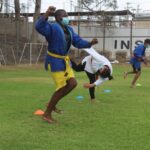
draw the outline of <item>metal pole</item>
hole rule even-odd
[[[21,58],[20,56],[19,65],[21,63],[23,56],[27,43],[26,42],[22,51]]]
[[[80,13],[78,11],[78,34],[80,37]],[[77,56],[79,57],[80,51],[79,53],[79,49],[78,48],[78,52]]]
[[[43,49],[43,45],[44,47],[43,42],[39,53],[39,54],[37,58],[36,65],[38,62]]]
[[[78,35],[80,35],[80,13],[78,13]]]
[[[32,63],[32,44],[34,43],[30,43],[30,66]]]
[[[6,62],[1,48],[0,49],[1,54],[4,64],[5,66],[6,64]]]
[[[79,13],[81,10],[81,0],[78,0],[78,35],[80,35],[80,13]]]
[[[105,50],[105,40],[106,28],[105,16],[103,16],[103,24],[104,22],[103,27],[103,54]]]
[[[133,33],[133,20],[131,20],[130,23],[130,59],[132,56],[132,45]]]
[[[15,64],[17,64],[16,61],[15,53],[13,47],[11,47],[11,49],[13,56]]]

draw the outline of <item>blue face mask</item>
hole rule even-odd
[[[65,26],[69,24],[69,21],[68,17],[63,17],[61,23]]]

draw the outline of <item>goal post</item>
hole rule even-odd
[[[29,65],[34,64],[38,64],[39,60],[42,59],[43,61],[44,57],[44,56],[47,50],[46,46],[47,47],[48,46],[44,43],[25,43],[22,51],[21,54],[19,61],[19,64],[24,64],[22,63],[27,64],[31,64]]]

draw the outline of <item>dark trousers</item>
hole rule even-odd
[[[95,82],[96,80],[95,74],[90,73],[84,70],[86,63],[86,62],[82,64],[78,64],[78,66],[75,62],[71,61],[72,65],[72,68],[76,71],[78,72],[85,71],[89,79],[90,83],[91,84]],[[93,88],[89,88],[89,92],[91,99],[95,99],[95,87],[91,87]]]

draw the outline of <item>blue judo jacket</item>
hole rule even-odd
[[[144,44],[142,44],[138,46],[134,49],[133,53],[133,57],[131,59],[130,63],[136,67],[136,68],[140,68],[141,66],[141,61],[142,61],[144,60],[139,61],[138,58],[143,58],[141,57],[145,56],[145,50],[146,48]]]
[[[55,54],[63,56],[65,56],[67,55],[69,50],[71,46],[71,43],[74,47],[79,48],[87,48],[91,47],[91,45],[88,41],[84,40],[77,35],[70,26],[67,26],[67,28],[70,34],[71,38],[69,45],[68,47],[65,36],[65,34],[60,24],[56,22],[57,23],[50,23],[46,20],[44,16],[41,16],[36,22],[35,27],[37,31],[45,37],[48,43],[48,51]],[[47,64],[50,64],[51,70],[53,72],[59,71],[63,71],[66,69],[66,65],[64,60],[59,58],[54,57],[47,55],[46,56],[45,63],[47,67]]]

